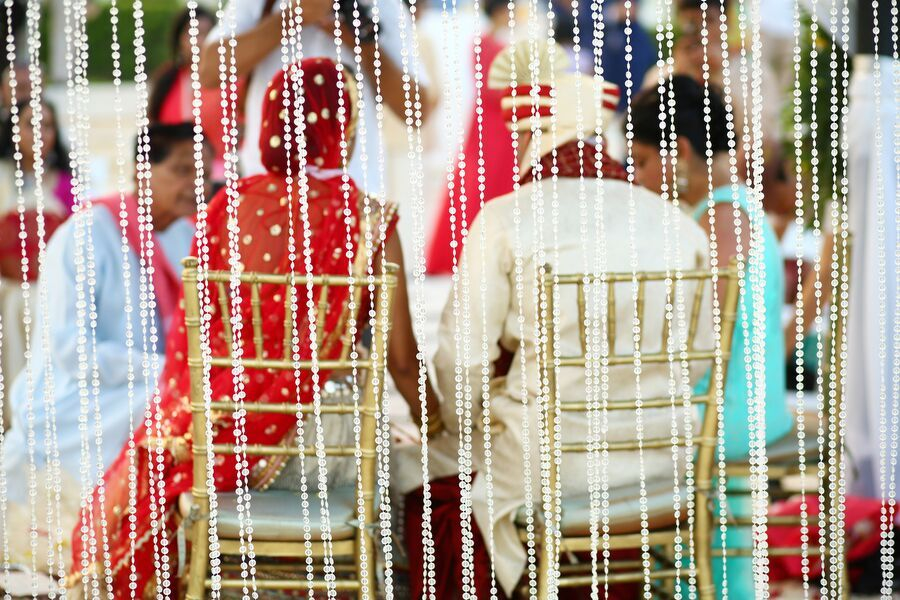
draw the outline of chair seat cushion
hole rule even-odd
[[[796,429],[774,441],[767,444],[766,453],[767,464],[771,467],[780,466],[797,468],[798,462],[798,439]],[[807,431],[804,440],[804,455],[808,462],[809,458],[817,457],[819,449],[816,431]],[[749,458],[728,461],[732,464],[749,468],[750,463]]]
[[[796,431],[791,431],[790,433],[767,445],[766,451],[767,461],[770,463],[780,464],[785,463],[796,464],[798,461],[798,441]],[[818,454],[818,440],[815,431],[807,432],[804,439],[804,454],[807,458]]]
[[[296,541],[304,539],[304,513],[299,491],[278,490],[252,491],[250,503],[250,513],[253,529],[253,539],[261,541]],[[328,507],[332,540],[344,540],[353,538],[358,531],[356,491],[352,486],[328,488]],[[241,532],[237,508],[237,494],[219,492],[217,496],[217,525],[218,535],[224,538],[237,538]],[[321,505],[315,489],[309,495],[308,506],[310,533],[313,540],[322,540],[321,515]],[[190,492],[180,495],[179,506],[181,514],[187,515],[194,500]]]
[[[615,534],[631,533],[641,531],[640,487],[637,485],[610,490],[609,509],[609,523],[610,533]],[[646,483],[648,524],[652,530],[673,525],[676,521],[673,508],[673,482],[652,481]],[[563,495],[561,510],[561,532],[565,537],[590,536],[591,514],[590,498],[588,494]],[[517,526],[521,528],[526,526],[526,509],[523,505],[517,512],[515,521]],[[682,519],[685,515],[685,489],[683,485],[679,489],[682,498],[681,511]],[[544,519],[542,512],[536,504],[535,517],[540,520]],[[598,517],[598,526],[602,526],[599,513],[601,505],[596,506]]]

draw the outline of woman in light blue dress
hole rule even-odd
[[[667,82],[663,92],[668,107],[669,92],[673,92],[675,111],[665,115],[667,130],[673,126],[677,139],[677,167],[673,178],[670,164],[665,170],[661,156],[660,97],[657,88],[649,89],[635,98],[631,106],[634,136],[633,163],[637,182],[661,194],[666,176],[669,190],[675,189],[680,202],[708,233],[715,232],[719,266],[726,266],[741,253],[744,258],[741,291],[724,393],[724,429],[722,433],[726,460],[746,460],[750,453],[752,434],[759,430],[750,424],[755,412],[751,406],[763,401],[765,420],[765,439],[767,446],[791,433],[794,421],[785,395],[784,336],[781,321],[784,292],[784,274],[778,241],[758,202],[751,202],[751,190],[745,187],[746,159],[739,147],[735,163],[730,162],[729,147],[741,144],[739,129],[735,141],[730,142],[727,130],[727,108],[716,91],[709,89],[709,123],[704,122],[704,88],[689,77],[675,76]],[[751,558],[731,556],[727,560],[727,584],[729,598],[754,598]],[[732,478],[728,481],[729,511],[735,517],[751,517],[749,494],[749,480]],[[752,540],[750,530],[730,527],[726,543],[729,548],[751,548]],[[721,595],[722,559],[714,559],[714,568]],[[712,154],[711,166],[706,159],[708,144]],[[751,249],[751,230],[757,234]],[[699,385],[708,386],[708,379]]]

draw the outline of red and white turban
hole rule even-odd
[[[488,75],[488,86],[493,89],[502,89],[508,91],[501,104],[508,127],[513,131],[533,133],[521,169],[521,175],[527,173],[531,166],[554,149],[574,140],[591,138],[610,124],[619,101],[620,93],[618,86],[597,77],[571,72],[571,63],[564,49],[549,40],[535,42],[523,41],[500,52],[491,64]]]

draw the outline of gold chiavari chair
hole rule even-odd
[[[826,516],[839,512],[838,485],[838,473],[832,473],[827,466],[831,463],[841,466],[843,442],[840,438],[842,427],[840,420],[843,410],[843,369],[846,322],[834,307],[827,328],[822,334],[822,394],[824,412],[820,415],[804,415],[805,425],[800,436],[800,427],[795,427],[793,432],[766,447],[767,495],[769,502],[789,498],[805,487],[807,498],[818,496],[818,487],[825,491],[825,504],[820,508]],[[835,251],[838,261],[835,268],[843,279],[832,295],[832,307],[841,305],[841,294],[849,294],[850,259],[852,246],[849,234],[835,236]],[[729,461],[726,465],[726,478],[749,480],[755,467],[748,461]],[[801,516],[766,515],[766,526],[801,528],[805,523]],[[766,547],[768,557],[803,555],[803,544],[796,546]],[[727,547],[714,549],[716,556],[752,556],[753,547]],[[754,524],[752,516],[728,515],[728,527],[752,528]],[[840,556],[841,586],[841,597],[849,597],[849,585],[843,585],[847,576],[845,560]],[[810,543],[805,550],[809,555],[820,555],[823,564],[827,566],[830,556],[822,556],[819,544]],[[811,509],[806,518],[806,524],[810,529],[819,527],[820,513]],[[751,495],[751,490],[729,490],[729,497],[740,494]],[[836,580],[830,579],[828,585],[835,587],[833,594],[838,595]],[[821,445],[818,435],[820,424],[824,434]],[[830,544],[825,544],[826,554],[831,550]],[[798,488],[800,478],[805,478],[804,484]],[[801,467],[801,456],[806,469],[806,474]],[[820,461],[825,467],[820,474]]]
[[[545,404],[541,421],[552,453],[558,447],[562,465],[567,453],[610,452],[610,466],[615,464],[615,452],[693,445],[694,450],[694,519],[693,530],[694,566],[677,569],[674,562],[664,555],[677,545],[676,521],[672,504],[673,483],[667,484],[658,494],[648,486],[646,499],[647,521],[642,525],[639,495],[609,498],[609,536],[600,543],[611,551],[642,549],[645,542],[650,546],[657,567],[648,573],[656,597],[667,595],[662,583],[674,586],[676,577],[695,577],[700,599],[716,598],[711,568],[712,500],[718,430],[716,403],[724,386],[738,299],[737,271],[734,267],[720,270],[717,277],[725,281],[727,291],[720,304],[721,325],[718,350],[696,348],[695,340],[706,291],[708,299],[715,278],[711,270],[695,270],[672,273],[658,272],[612,273],[600,276],[576,274],[554,276],[546,266],[541,273],[541,331],[546,333],[546,341],[540,350]],[[612,366],[632,365],[636,357],[631,344],[628,352],[616,353],[615,295],[616,283],[637,285],[635,311],[642,330],[647,284],[665,285],[668,303],[674,303],[675,280],[694,284],[693,299],[685,291],[685,306],[689,310],[685,347],[676,351],[675,363],[712,366],[709,389],[701,395],[692,390],[666,397],[604,401],[606,411],[632,411],[678,407],[686,404],[707,407],[695,436],[649,438],[638,441],[562,443],[559,421],[563,412],[586,413],[596,409],[587,402],[559,397],[556,381],[560,368],[588,368],[590,363],[586,322],[586,288],[598,285],[605,287],[607,325],[599,336],[605,337],[603,363]],[[543,600],[554,597],[555,588],[591,586],[593,580],[591,560],[560,565],[560,558],[590,552],[593,546],[591,532],[591,499],[585,494],[569,498],[558,490],[559,464],[551,457],[549,464],[549,489],[543,490],[543,534],[538,536],[538,599]],[[577,286],[581,350],[577,355],[561,355],[556,346],[556,326],[553,319],[555,298],[563,286]],[[644,561],[610,558],[609,573],[598,573],[599,585],[646,581]],[[642,365],[670,363],[671,319],[667,318],[663,325],[661,350],[641,354]],[[521,540],[526,543],[529,536],[521,509],[517,518]],[[627,323],[627,336],[633,335],[631,322]],[[642,535],[642,526],[646,526],[648,535]]]
[[[356,341],[349,331],[341,331],[342,352],[339,359],[318,361],[318,368],[337,372],[354,369],[366,376],[359,403],[321,404],[321,414],[358,415],[360,426],[358,446],[325,445],[325,456],[360,457],[359,483],[350,489],[329,489],[330,540],[325,540],[320,526],[319,501],[314,490],[308,507],[312,557],[320,563],[330,554],[337,571],[333,580],[283,577],[256,578],[255,585],[258,590],[326,590],[330,586],[341,592],[357,593],[358,597],[376,597],[376,550],[374,526],[376,511],[376,418],[384,397],[385,361],[389,324],[380,315],[389,315],[396,283],[396,265],[388,264],[383,275],[352,279],[346,276],[314,275],[311,283],[320,290],[318,314],[325,314],[329,288],[349,287],[358,307],[365,287],[372,290],[375,313],[371,353],[366,357],[351,358],[351,347]],[[193,488],[179,503],[191,543],[186,598],[193,600],[203,599],[213,582],[208,575],[210,555],[210,501],[207,485],[208,450],[207,423],[211,411],[233,412],[239,408],[236,402],[214,399],[206,407],[204,397],[204,359],[201,344],[201,302],[198,286],[199,273],[196,259],[186,259],[183,275],[191,389],[190,400],[193,423]],[[243,286],[249,287],[252,312],[251,324],[256,357],[241,360],[245,369],[312,370],[312,361],[292,361],[291,304],[308,283],[307,275],[243,273],[239,277]],[[258,574],[263,572],[266,559],[275,563],[280,574],[287,568],[303,574],[307,548],[300,499],[296,492],[271,490],[252,492],[253,546]],[[263,335],[259,298],[259,285],[283,285],[286,310],[284,349],[281,358],[262,358]],[[217,493],[218,556],[241,556],[240,525],[236,493]],[[249,455],[278,456],[316,456],[316,447],[284,443],[277,445],[251,445],[243,450]],[[203,276],[208,286],[218,287],[221,314],[223,318],[231,314],[226,288],[232,276],[228,271],[209,271]],[[247,412],[297,414],[298,404],[255,403],[251,397],[242,405]],[[227,355],[209,357],[208,366],[229,368],[233,366],[230,345]],[[239,578],[226,578],[223,570],[221,589],[242,588],[246,583]],[[212,455],[235,452],[234,444],[212,444]],[[304,417],[315,413],[312,404],[299,407]]]

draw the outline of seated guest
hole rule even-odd
[[[48,239],[72,210],[72,180],[68,157],[68,151],[63,142],[55,110],[48,102],[41,102],[41,150],[39,158],[35,156],[34,129],[31,122],[33,111],[27,100],[17,104],[20,141],[18,147],[22,159],[16,163],[12,113],[8,114],[0,126],[0,280],[0,320],[3,324],[2,348],[0,348],[0,372],[7,389],[24,366],[26,332],[24,323],[25,297],[21,286],[24,280],[31,282],[37,279],[40,236],[38,226],[38,202],[42,204],[44,239]],[[24,256],[27,262],[27,272],[23,274],[23,241],[19,236],[23,224],[25,229]],[[39,183],[35,173],[36,158],[41,159],[43,169]],[[31,292],[29,308],[33,315],[35,294]],[[4,425],[9,425],[9,410],[4,410]],[[17,182],[16,169],[21,169],[21,187]],[[25,213],[20,215],[20,199]]]
[[[40,281],[47,303],[33,302],[38,310],[31,329],[31,359],[10,389],[13,423],[4,444],[3,466],[8,482],[17,482],[8,488],[13,512],[22,518],[7,517],[7,522],[21,528],[21,535],[9,535],[16,557],[29,554],[28,527],[33,509],[45,535],[46,508],[29,501],[30,475],[38,472],[37,489],[43,490],[48,477],[55,477],[57,460],[63,487],[63,507],[60,522],[66,527],[75,521],[82,485],[86,491],[94,485],[98,468],[110,465],[128,436],[129,425],[143,418],[150,386],[158,373],[145,374],[141,364],[153,353],[161,367],[163,343],[177,301],[180,261],[189,251],[195,228],[187,218],[195,214],[193,132],[191,125],[153,126],[148,130],[150,215],[154,230],[153,268],[160,341],[144,340],[141,333],[140,246],[135,193],[124,195],[129,210],[128,255],[124,257],[119,197],[96,200],[90,208],[81,209],[57,230],[46,249],[46,260]],[[132,348],[127,345],[126,325],[129,319],[134,337]],[[130,283],[125,288],[123,261],[128,260]],[[92,326],[87,312],[97,310],[96,327]],[[80,479],[83,467],[90,473],[89,480]],[[94,437],[102,429],[102,446]],[[83,450],[90,464],[82,464]]]
[[[365,196],[352,179],[343,179],[342,142],[351,143],[358,108],[353,86],[339,84],[354,77],[329,59],[311,58],[276,74],[265,91],[258,145],[267,173],[238,180],[235,222],[240,226],[239,261],[245,271],[273,273],[305,272],[304,258],[292,256],[291,243],[301,246],[308,226],[311,269],[315,274],[337,274],[378,269],[382,259],[404,266],[396,230],[397,214],[394,204],[365,206]],[[114,598],[155,596],[157,590],[177,586],[175,573],[154,564],[154,547],[167,546],[168,566],[175,568],[180,550],[175,542],[177,498],[193,486],[191,440],[190,383],[183,310],[176,310],[166,349],[166,366],[159,380],[159,423],[140,427],[133,436],[134,455],[126,445],[104,476],[105,487],[94,492],[73,535],[73,562],[79,566],[69,582],[79,591],[82,587],[82,562],[103,565],[103,558],[91,544],[89,530],[99,539],[104,532],[96,525],[105,515]],[[419,368],[405,282],[401,275],[395,292],[386,368],[415,416],[419,414]],[[315,394],[311,372],[305,371],[297,378],[293,370],[245,369],[243,389],[246,402],[313,403]],[[337,359],[342,350],[340,341],[347,318],[348,288],[330,288],[324,308],[317,296],[313,302],[324,315],[316,326],[320,361]],[[209,204],[205,230],[210,270],[228,270],[231,264],[229,199],[224,189]],[[249,483],[253,489],[279,488],[299,489],[301,461],[278,457],[249,456]],[[251,413],[246,416],[244,430],[248,444],[296,444],[297,424],[294,414]],[[285,306],[282,287],[263,286],[259,289],[264,353],[269,357],[281,355],[284,339]],[[214,401],[235,395],[233,368],[211,368],[208,383]],[[299,360],[310,360],[313,351],[303,286],[299,292],[298,329]],[[218,455],[215,464],[215,485],[218,492],[236,489],[236,456]],[[249,289],[242,287],[241,315],[244,357],[255,358]],[[208,328],[212,353],[223,356],[233,339],[225,334],[224,315],[215,309]],[[214,415],[212,443],[234,442],[235,424],[231,415]],[[329,486],[356,482],[356,459],[328,468]],[[304,123],[305,151],[286,150],[283,138],[285,123]],[[329,444],[354,444],[353,416],[329,427],[343,436],[340,440],[327,439]],[[153,503],[165,505],[161,537],[154,533]],[[340,375],[323,369],[317,373],[325,391]],[[130,493],[136,493],[134,522],[127,518]],[[307,477],[317,482],[315,461],[307,461]],[[127,477],[133,460],[137,473],[137,490]],[[306,443],[315,442],[315,427],[305,427]],[[133,526],[137,540],[155,540],[134,546],[128,541]],[[425,381],[426,398],[437,409],[434,393]],[[218,292],[210,289],[212,308],[217,306]],[[372,247],[360,244],[371,231]],[[305,169],[307,188],[297,183]],[[137,588],[128,591],[132,576]],[[366,307],[355,318],[365,319]],[[146,484],[152,477],[160,487]]]
[[[536,81],[539,90],[534,107],[528,91],[502,101],[511,122],[519,132],[520,189],[488,203],[472,225],[463,253],[460,278],[442,315],[435,366],[447,434],[429,441],[433,535],[440,547],[436,574],[437,598],[462,598],[458,463],[460,420],[455,403],[466,395],[461,382],[472,384],[472,423],[481,424],[482,342],[486,339],[488,365],[512,353],[507,374],[496,364],[491,370],[492,519],[481,448],[482,430],[473,432],[472,464],[475,474],[472,491],[474,542],[475,583],[479,597],[487,597],[491,586],[487,537],[492,532],[494,568],[502,595],[510,596],[525,571],[527,555],[517,533],[516,513],[525,503],[525,448],[530,446],[531,494],[540,498],[538,397],[540,393],[537,345],[539,311],[535,301],[537,269],[547,262],[557,274],[590,272],[600,251],[609,271],[688,269],[705,267],[707,242],[700,227],[654,193],[627,184],[625,169],[606,155],[602,140],[593,138],[596,128],[609,121],[618,102],[618,88],[591,77],[566,72],[568,61],[561,49],[545,44],[532,59],[530,43],[501,52],[490,67],[489,86],[509,90],[512,62],[525,81],[530,81],[529,60],[538,62]],[[611,495],[636,492],[642,474],[648,482],[673,480],[672,449],[645,451],[642,469],[637,452],[614,455],[607,476]],[[410,557],[411,597],[419,597],[422,590],[422,488],[407,494],[406,534]],[[562,352],[578,353],[580,322],[573,294],[563,296],[557,324]],[[661,343],[665,300],[664,288],[648,288],[644,328],[648,349]],[[588,494],[586,455],[567,455],[560,474],[564,495]],[[610,367],[609,398],[634,398],[635,380],[633,366]],[[640,384],[646,396],[668,394],[669,367],[644,365]],[[609,442],[638,438],[634,412],[610,414]],[[584,399],[585,371],[566,368],[559,376],[560,395],[567,399]],[[644,411],[644,435],[670,437],[672,413],[668,409]],[[583,414],[567,413],[562,420],[562,443],[587,440],[587,420]],[[630,324],[633,304],[621,298],[630,296],[630,284],[617,286],[616,321]],[[710,313],[697,339],[702,346],[712,348]],[[630,353],[631,336],[619,335],[615,351]],[[629,207],[632,201],[638,235],[629,234]],[[681,243],[677,248],[666,227],[680,227]],[[531,133],[531,110],[540,115],[539,132]],[[523,405],[528,406],[528,441],[523,434]],[[463,291],[467,285],[473,298],[464,311]],[[554,118],[550,118],[553,91],[558,100]],[[543,212],[542,222],[534,214]]]
[[[746,460],[750,449],[750,407],[755,402],[765,402],[765,439],[768,444],[791,433],[793,421],[785,396],[784,333],[781,325],[784,294],[784,272],[778,242],[772,227],[760,208],[750,205],[749,190],[731,172],[726,124],[727,112],[721,97],[710,88],[709,93],[710,123],[704,124],[704,88],[689,77],[675,76],[665,85],[665,98],[674,93],[674,123],[667,121],[677,136],[677,172],[671,177],[681,203],[689,207],[695,220],[708,232],[715,231],[719,265],[724,266],[738,256],[738,248],[742,248],[744,259],[761,250],[760,274],[752,274],[745,270],[724,393],[724,447],[727,460]],[[661,135],[659,115],[660,95],[656,88],[647,90],[633,100],[634,148],[633,157],[637,181],[651,190],[660,191],[663,187],[664,170],[660,153]],[[728,578],[731,597],[753,597],[752,570],[748,558],[728,557]],[[749,515],[746,497],[735,497],[729,508],[739,516]],[[749,544],[749,532],[731,529],[734,539],[728,542],[729,547]],[[762,234],[762,250],[750,249],[751,226]],[[762,297],[765,319],[761,323],[754,302]],[[712,147],[713,156],[711,167],[706,163],[707,135]],[[729,487],[736,490],[749,483],[729,480]],[[748,352],[756,357],[747,362]],[[708,195],[711,182],[712,196]]]

